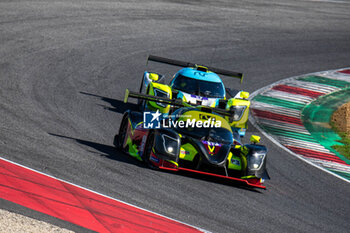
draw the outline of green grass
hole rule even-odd
[[[332,146],[332,148],[339,152],[342,155],[349,159],[350,159],[350,135],[344,132],[339,131],[335,126],[334,124],[331,124],[333,129],[336,131],[341,138],[342,139],[337,141],[345,145],[336,145]]]

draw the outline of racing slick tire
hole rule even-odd
[[[148,167],[154,170],[158,170],[159,168],[152,164],[151,160],[151,155],[152,149],[154,145],[155,138],[155,134],[154,132],[150,132],[145,146],[144,153],[142,157],[143,161],[145,162]]]
[[[114,140],[114,145],[117,145],[115,146],[123,151],[126,149],[123,147],[123,143],[124,143],[127,132],[128,126],[128,115],[125,115],[123,118],[120,126],[118,135],[115,135]]]

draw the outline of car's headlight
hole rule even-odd
[[[249,170],[259,170],[261,167],[263,163],[263,161],[266,155],[266,153],[262,152],[255,152],[249,157],[248,166]]]
[[[166,152],[173,155],[176,155],[178,147],[178,140],[175,138],[170,137],[170,136],[162,134],[164,135],[162,135],[163,141],[163,145]]]
[[[247,106],[241,106],[235,105],[237,106],[231,106],[230,109],[233,113],[233,114],[230,118],[231,121],[236,121],[240,120],[243,114],[246,107]]]
[[[170,97],[169,93],[166,92],[159,89],[154,88],[155,97],[156,96],[161,97],[168,98]],[[159,103],[156,104],[163,107],[165,107],[163,108],[167,107],[167,104]]]

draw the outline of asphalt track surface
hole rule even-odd
[[[205,229],[217,232],[347,232],[349,228],[350,185],[345,182],[305,163],[281,150],[263,136],[262,142],[269,147],[268,169],[272,179],[267,184],[268,190],[252,190],[232,184],[195,176],[153,171],[118,151],[112,147],[112,140],[119,127],[123,111],[129,107],[122,103],[125,88],[137,90],[144,70],[156,70],[171,76],[177,68],[155,64],[145,65],[147,55],[152,54],[244,72],[245,78],[243,85],[231,78],[222,77],[228,87],[239,88],[252,92],[275,81],[300,74],[349,66],[350,56],[350,3],[343,1],[169,1],[44,1],[0,1],[0,153],[2,157],[102,193]],[[13,210],[78,231],[85,231],[71,224],[31,211],[2,200],[1,208]],[[258,133],[251,125],[248,131]]]

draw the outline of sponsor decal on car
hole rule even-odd
[[[186,155],[190,154],[190,152],[185,150],[181,150],[180,153]]]
[[[215,117],[211,117],[207,115],[200,115],[199,120],[193,119],[187,119],[186,121],[182,120],[174,120],[170,117],[163,117],[163,115],[158,110],[155,112],[144,112],[144,121],[143,125],[145,129],[149,129],[170,128],[195,128],[193,127],[200,128],[220,128],[221,126],[221,121],[217,120],[216,119]]]
[[[145,134],[142,138],[142,139],[139,152],[140,157],[142,157],[143,154],[146,141],[147,138]]]
[[[204,100],[209,100],[207,99],[209,98],[205,97],[198,96],[191,94],[191,97],[196,99],[199,100],[203,101]]]
[[[240,161],[236,159],[232,158],[231,161],[231,163],[235,165],[240,166]]]
[[[156,163],[159,163],[160,161],[160,160],[152,155],[151,157],[150,155],[150,160]]]
[[[202,142],[204,145],[209,154],[209,155],[213,155],[217,153],[220,149],[222,145],[219,143],[207,141],[202,141]]]

